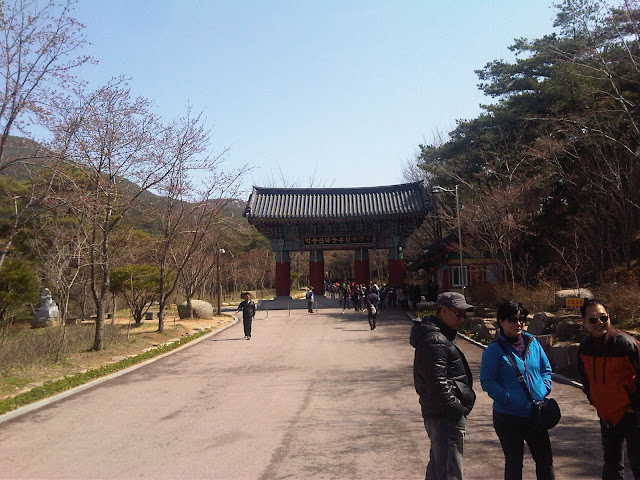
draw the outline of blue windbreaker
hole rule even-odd
[[[483,353],[480,374],[480,380],[482,388],[494,400],[493,409],[499,412],[520,417],[530,417],[531,405],[507,356],[495,339]],[[534,400],[541,400],[551,392],[551,378],[552,370],[548,359],[539,342],[530,334],[522,332],[526,346],[525,350],[526,354],[524,362],[515,349],[505,338],[501,333],[500,336],[509,351],[513,353],[518,368],[525,379]]]

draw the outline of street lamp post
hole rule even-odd
[[[454,193],[456,201],[456,212],[458,232],[459,253],[460,261],[460,273],[462,288],[462,292],[464,296],[466,285],[466,277],[464,273],[463,256],[463,249],[461,231],[460,208],[459,202],[458,185],[456,184],[454,189],[449,189],[439,186],[433,186],[432,190],[434,193],[441,192]]]
[[[218,248],[216,253],[217,255],[217,284],[218,288],[217,303],[217,316],[221,315],[221,303],[222,289],[220,275],[220,253],[224,254],[227,252],[222,248]]]

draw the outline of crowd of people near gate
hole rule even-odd
[[[421,301],[435,301],[438,293],[438,286],[433,282],[429,283],[422,287],[415,284],[406,284],[399,286],[384,284],[380,286],[375,282],[368,285],[358,283],[352,280],[335,280],[325,279],[325,296],[340,300],[343,309],[347,310],[352,308],[356,311],[364,310],[364,303],[366,295],[371,291],[375,292],[379,298],[379,310],[394,309],[415,310],[417,305]]]

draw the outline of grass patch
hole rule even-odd
[[[15,390],[23,388],[31,383],[32,379],[28,377],[16,375],[9,375],[3,374],[3,382],[1,393],[10,393]]]
[[[0,370],[4,371],[15,368],[27,368],[54,364],[61,361],[71,353],[86,351],[93,343],[95,332],[95,325],[89,324],[68,326],[65,330],[59,326],[40,329],[18,329],[10,335],[6,335],[0,339]],[[104,347],[108,348],[114,345],[127,343],[127,335],[126,326],[106,324],[104,330]]]
[[[20,407],[68,390],[93,380],[123,369],[159,355],[173,350],[210,332],[212,329],[205,329],[196,333],[167,344],[161,345],[153,349],[135,356],[128,357],[119,361],[86,371],[86,372],[75,374],[59,380],[51,381],[45,383],[28,391],[0,401],[0,415],[16,409]],[[16,376],[22,381],[26,380]]]

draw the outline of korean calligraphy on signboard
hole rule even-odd
[[[372,244],[374,240],[373,235],[341,235],[339,236],[316,236],[304,237],[303,241],[305,247],[321,246],[325,245],[332,246],[338,246],[368,244]]]

